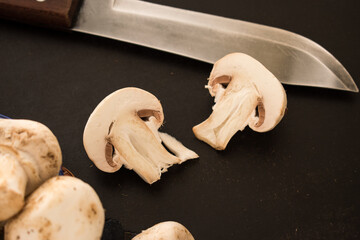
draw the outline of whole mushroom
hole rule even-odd
[[[132,240],[161,240],[159,239],[168,240],[194,240],[194,238],[190,232],[184,226],[179,223],[171,221],[166,221],[168,222],[164,222],[157,224],[150,228],[141,232],[141,233],[135,236]]]
[[[207,143],[214,148],[218,150],[224,150],[232,137],[237,131],[241,131],[247,126],[258,132],[265,132],[274,128],[280,121],[284,115],[287,103],[286,93],[282,85],[276,77],[259,62],[248,55],[241,53],[233,53],[224,57],[216,62],[210,74],[207,87],[210,93],[215,99],[215,103],[212,114],[203,122],[193,128],[193,132],[197,138]]]
[[[100,170],[107,172],[114,172],[120,169],[123,165],[127,168],[134,171],[145,181],[150,184],[160,179],[161,173],[166,172],[168,168],[174,164],[179,164],[189,159],[199,157],[196,153],[186,148],[178,141],[167,134],[158,132],[159,127],[162,125],[164,118],[163,110],[159,100],[155,96],[148,92],[138,88],[129,87],[118,90],[109,95],[99,103],[90,116],[84,129],[83,140],[84,146],[88,156]],[[162,141],[175,155],[169,153],[162,144]]]
[[[66,176],[58,176],[50,179],[43,184],[37,189],[27,198],[25,206],[20,213],[6,223],[5,228],[5,240],[37,240],[41,239],[52,240],[66,239],[87,240],[100,240],[102,233],[105,219],[104,212],[100,199],[92,187],[81,180],[74,177]]]
[[[0,221],[3,221],[13,216],[20,211],[24,204],[24,197],[33,191],[45,181],[50,178],[57,175],[60,169],[62,161],[61,149],[57,140],[53,133],[47,127],[40,123],[29,120],[20,120],[0,119],[0,211]]]

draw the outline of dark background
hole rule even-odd
[[[213,100],[204,88],[212,65],[162,52],[108,39],[77,33],[56,31],[0,20],[0,112],[11,117],[36,120],[48,126],[58,138],[62,149],[64,165],[77,176],[93,186],[102,200],[107,216],[120,220],[126,230],[138,232],[159,222],[169,220],[177,221],[185,225],[197,239],[360,239],[360,221],[359,209],[360,197],[360,139],[360,99],[357,93],[305,87],[285,86],[288,98],[288,110],[286,116],[273,131],[261,134],[247,129],[235,135],[225,151],[218,152],[196,139],[190,128],[210,116]],[[128,86],[140,87],[152,93],[161,100],[165,114],[165,124],[161,130],[174,136],[199,154],[200,158],[169,169],[158,182],[150,186],[133,172],[123,169],[113,174],[103,173],[95,167],[87,157],[82,144],[82,133],[88,117],[98,103],[106,96],[116,90]],[[157,2],[168,5],[279,27],[305,36],[320,44],[330,52],[345,66],[359,87],[360,70],[359,65],[360,52],[359,13],[360,5],[358,0],[339,1],[335,0],[297,1],[279,0],[269,1],[265,0],[179,1],[162,0]]]

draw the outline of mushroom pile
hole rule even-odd
[[[5,225],[5,240],[20,239],[29,240],[34,239],[69,239],[100,240],[104,223],[104,210],[97,194],[89,185],[74,177],[55,177],[59,172],[62,161],[61,149],[55,136],[47,127],[40,123],[29,120],[0,119],[0,220],[1,226]]]
[[[0,119],[0,211],[0,222],[8,219],[20,211],[24,204],[24,198],[48,179],[57,175],[60,169],[62,161],[62,157],[59,144],[55,136],[47,127],[40,123],[29,120],[20,120]]]
[[[184,146],[174,138],[165,133],[158,132],[159,127],[161,126],[164,120],[163,110],[159,100],[155,96],[148,92],[138,88],[129,87],[118,90],[109,95],[99,103],[90,116],[84,130],[83,139],[84,146],[88,156],[100,170],[107,172],[114,172],[120,169],[123,165],[127,168],[134,171],[145,181],[150,184],[155,182],[160,179],[161,174],[174,164],[180,164],[189,159],[197,158],[198,155]],[[162,143],[171,151],[176,155],[170,154],[165,148]]]
[[[242,131],[247,125],[253,130],[259,132],[265,132],[274,128],[280,121],[284,115],[287,103],[286,93],[282,85],[278,79],[258,61],[248,55],[240,53],[233,53],[224,57],[216,62],[210,74],[207,86],[211,96],[215,97],[215,103],[212,114],[203,122],[193,128],[193,132],[198,139],[204,141],[212,147],[218,150],[224,150],[232,137],[238,130]]]

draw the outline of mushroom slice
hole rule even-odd
[[[164,222],[157,224],[150,228],[135,236],[132,240],[153,240],[157,239],[172,240],[194,240],[194,238],[191,234],[184,226],[179,223],[171,221],[166,221],[168,222]]]
[[[25,206],[20,213],[6,223],[5,228],[5,240],[18,239],[34,240],[43,239],[51,240],[64,239],[91,240],[100,240],[102,233],[105,219],[104,212],[101,202],[98,196],[91,186],[74,177],[66,176],[52,177],[37,189],[27,198]]]
[[[155,96],[148,92],[137,88],[124,88],[114,92],[101,101],[90,116],[84,130],[83,140],[85,149],[88,156],[100,170],[107,172],[114,172],[120,169],[123,165],[127,168],[133,170],[145,181],[150,184],[160,179],[161,174],[174,164],[184,162],[180,158],[171,154],[163,147],[158,130],[162,124],[164,119],[163,110],[159,101]]]
[[[274,128],[280,121],[284,115],[287,102],[286,94],[282,85],[276,77],[259,62],[253,58],[245,54],[239,53],[233,53],[224,57],[216,62],[211,72],[207,87],[211,95],[215,98],[215,104],[213,107],[213,111],[209,118],[197,126],[193,127],[193,131],[196,137],[218,150],[224,150],[233,135],[238,131],[242,131],[247,125],[256,132],[265,132]]]
[[[0,222],[16,214],[22,207],[24,203],[24,197],[30,193],[48,179],[58,174],[62,161],[60,146],[56,138],[50,130],[42,124],[31,120],[20,120],[0,119],[0,207]]]

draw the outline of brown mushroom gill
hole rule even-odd
[[[142,119],[146,121],[147,120],[152,116],[156,118],[159,121],[161,121],[161,113],[159,111],[148,109],[143,109],[138,111],[137,110],[137,115]]]
[[[111,167],[116,167],[117,164],[113,161],[114,150],[114,146],[109,142],[107,142],[105,146],[105,156],[106,160]]]
[[[231,77],[229,76],[225,76],[227,75],[218,77],[211,82],[210,85],[213,89],[217,84],[221,84],[225,87],[230,83],[231,79]]]
[[[264,123],[265,119],[265,108],[263,103],[262,98],[258,98],[258,104],[255,110],[256,111],[255,116],[256,117],[258,117],[258,120],[256,124],[255,123],[255,127],[259,127]]]

